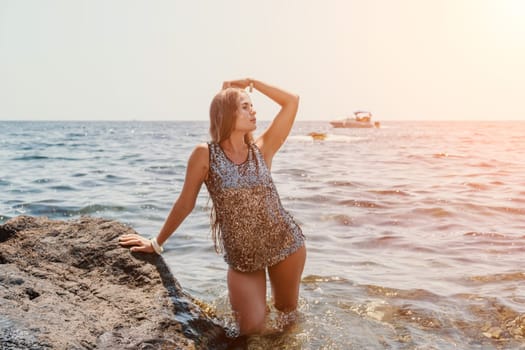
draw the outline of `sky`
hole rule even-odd
[[[515,0],[191,0],[0,0],[0,120],[207,120],[210,101],[219,90],[224,80],[252,77],[297,93],[302,97],[297,120],[329,120],[343,117],[358,109],[371,111],[377,121],[398,120],[525,120],[525,0]],[[277,106],[256,91],[252,97],[259,119],[268,120],[276,114]]]

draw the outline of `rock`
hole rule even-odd
[[[0,227],[0,342],[2,349],[195,349],[227,349],[231,344],[223,329],[213,315],[206,314],[192,297],[184,292],[160,256],[153,254],[132,253],[118,244],[118,237],[123,234],[135,232],[130,228],[117,222],[104,219],[85,217],[67,222],[24,216],[20,216],[10,220]]]

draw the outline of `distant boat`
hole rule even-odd
[[[353,112],[355,116],[337,120],[333,120],[329,123],[335,128],[380,128],[380,122],[372,122],[372,116],[371,112],[359,110]]]
[[[326,133],[312,132],[308,134],[308,135],[312,137],[313,140],[321,140],[321,141],[325,139],[327,135]]]

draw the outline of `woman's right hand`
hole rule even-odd
[[[244,89],[250,86],[250,83],[253,83],[253,80],[248,78],[244,79],[242,79],[227,81],[223,82],[223,85],[222,89],[225,89],[231,87],[239,88]]]
[[[154,253],[155,252],[152,245],[151,241],[137,234],[126,234],[119,237],[119,242],[121,246],[127,247],[131,246],[130,251],[135,252]]]

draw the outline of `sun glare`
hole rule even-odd
[[[489,29],[495,38],[503,42],[500,44],[509,45],[512,47],[525,47],[525,1],[519,0],[510,0],[492,1],[492,0],[484,3],[486,12],[486,21],[489,25]]]

